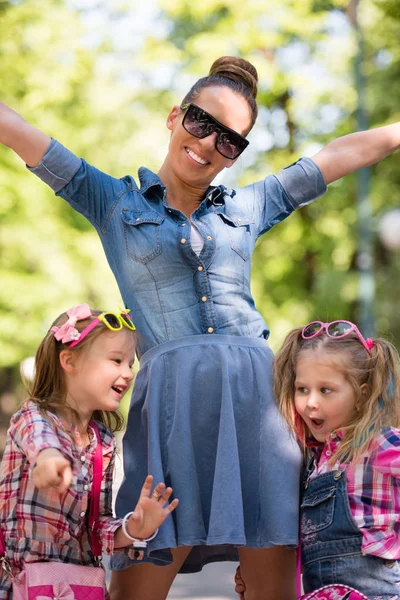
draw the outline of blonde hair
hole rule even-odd
[[[69,344],[57,341],[50,327],[45,337],[40,344],[35,355],[35,370],[34,377],[31,387],[24,381],[25,386],[30,396],[30,400],[34,402],[45,416],[46,411],[58,413],[67,413],[74,424],[80,423],[78,412],[65,403],[67,391],[63,370],[60,363],[60,353],[65,349],[69,349]],[[123,416],[117,411],[107,411],[95,410],[92,418],[104,424],[113,432],[121,430],[123,426]],[[100,321],[97,326],[85,336],[83,340],[70,351],[78,354],[85,352],[99,336],[109,329]],[[77,321],[75,328],[80,332],[99,315],[104,311],[92,310],[91,317]],[[55,326],[60,327],[69,319],[67,313],[62,313],[54,322],[51,327]]]
[[[399,355],[395,347],[384,339],[373,339],[374,344],[370,355],[366,350],[354,332],[340,339],[328,337],[325,332],[314,338],[306,340],[302,338],[302,326],[289,332],[274,360],[274,389],[280,410],[304,449],[307,436],[311,435],[305,423],[295,410],[294,402],[296,371],[299,356],[306,351],[315,351],[331,354],[333,358],[341,360],[341,370],[354,391],[357,409],[353,420],[344,427],[344,437],[339,447],[330,460],[332,464],[338,460],[342,462],[350,462],[356,460],[367,453],[373,441],[380,433],[382,427],[387,426],[400,427],[400,362]],[[366,383],[367,393],[362,393],[361,388]]]

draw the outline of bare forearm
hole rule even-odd
[[[318,165],[321,170],[327,184],[359,169],[369,166],[378,162],[395,151],[400,148],[400,123],[394,124],[366,131],[354,133],[337,139],[331,142],[319,152],[311,158]]]
[[[37,165],[41,160],[51,141],[50,137],[26,122],[22,117],[4,103],[0,102],[0,143],[13,149],[22,159],[27,164],[32,167]]]
[[[120,529],[117,529],[114,535],[114,544],[115,548],[121,548],[132,545],[132,540],[125,536],[123,532],[122,527],[118,528]]]

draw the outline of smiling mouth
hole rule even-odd
[[[112,389],[119,394],[123,394],[123,393],[125,389],[125,387],[121,386],[112,386]]]
[[[189,148],[185,147],[185,150],[188,155],[196,162],[201,165],[205,165],[210,164],[209,161],[204,160],[191,150]]]

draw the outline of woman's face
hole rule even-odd
[[[167,161],[175,176],[186,184],[196,187],[207,187],[222,169],[231,167],[235,161],[224,157],[215,149],[216,133],[202,139],[196,138],[185,130],[182,125],[184,113],[177,105],[172,110],[167,119],[167,126],[171,131],[171,136]],[[204,88],[194,100],[195,104],[209,113],[223,124],[242,135],[246,135],[251,126],[251,113],[249,105],[243,97],[225,86]]]

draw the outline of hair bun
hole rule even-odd
[[[254,98],[256,98],[257,92],[258,76],[256,68],[251,63],[244,59],[230,56],[223,56],[214,61],[210,69],[209,76],[223,77],[239,83],[243,84],[249,88]]]

